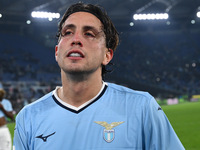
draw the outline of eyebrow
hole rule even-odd
[[[94,31],[96,33],[101,32],[99,31],[98,30],[96,27],[87,25],[83,27],[83,31],[87,31],[90,30]],[[68,24],[64,26],[62,30],[69,29],[76,29],[76,26],[73,24]]]
[[[62,29],[62,30],[70,28],[75,28],[77,27],[73,24],[69,24],[65,25]]]
[[[85,26],[83,27],[84,31],[86,31],[91,30],[95,32],[96,33],[100,32],[98,30],[98,29],[92,26]]]

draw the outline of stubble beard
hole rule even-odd
[[[93,73],[97,71],[99,67],[96,67],[96,68],[84,70],[77,70],[79,69],[73,70],[67,69],[63,70],[63,71],[67,78],[75,82],[80,82],[88,80],[88,79]]]

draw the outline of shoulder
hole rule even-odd
[[[51,104],[52,95],[53,91],[45,95],[39,99],[23,107],[19,113],[17,114],[19,115],[23,114],[36,113],[41,111],[42,110],[46,109],[46,107],[49,107],[47,105]]]
[[[5,110],[8,111],[13,111],[12,105],[10,101],[7,99],[3,99],[2,102],[1,102],[4,107]]]
[[[7,104],[11,105],[11,102],[7,99],[3,99],[2,102],[3,106],[5,103],[5,105],[9,105]]]
[[[127,106],[125,107],[131,111],[129,112],[133,111],[144,112],[142,113],[146,114],[146,112],[151,111],[151,109],[156,110],[157,110],[159,106],[158,105],[155,99],[152,95],[147,92],[143,91],[139,91],[131,89],[127,87],[111,83],[107,83],[108,86],[107,91],[107,98],[121,105],[124,104]]]

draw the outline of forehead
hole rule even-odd
[[[71,14],[65,21],[63,25],[64,26],[70,24],[74,24],[76,26],[93,26],[97,28],[103,27],[102,26],[102,24],[100,20],[94,15],[90,13],[86,12],[77,12],[72,14]]]

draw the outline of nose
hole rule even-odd
[[[81,39],[81,35],[80,34],[76,32],[73,37],[71,45],[73,46],[74,45],[78,45],[82,47],[83,45]]]

